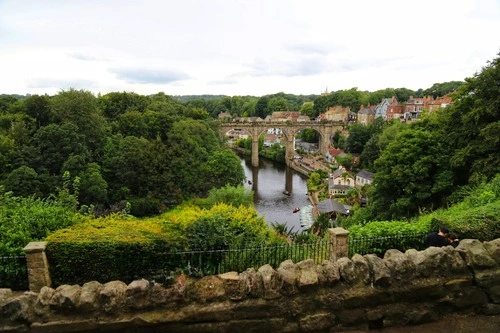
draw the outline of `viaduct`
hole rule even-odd
[[[220,122],[219,128],[221,135],[225,136],[228,131],[233,130],[244,130],[249,133],[252,139],[252,166],[259,166],[258,147],[258,140],[259,136],[270,128],[280,128],[287,140],[283,143],[286,148],[286,163],[289,164],[293,158],[294,154],[294,143],[295,135],[302,130],[308,128],[316,130],[319,134],[320,138],[319,147],[319,151],[324,155],[327,151],[331,142],[330,140],[332,136],[337,130],[341,131],[343,128],[341,124],[330,122],[312,122],[288,120],[286,121],[265,121],[243,122]]]

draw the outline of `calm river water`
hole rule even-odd
[[[266,222],[270,225],[275,222],[286,223],[289,228],[293,227],[295,231],[302,230],[300,226],[300,213],[293,213],[293,209],[297,207],[301,208],[310,204],[306,195],[307,189],[305,177],[293,170],[281,164],[259,158],[260,163],[258,168],[251,166],[250,158],[242,158],[241,162],[247,179],[245,187],[253,190],[255,207],[259,214],[265,218]],[[283,191],[289,191],[290,195],[285,195]],[[253,184],[248,184],[249,180]]]

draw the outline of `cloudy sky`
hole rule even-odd
[[[304,1],[280,0],[139,0],[0,0],[0,93],[35,94],[52,94],[71,87],[103,94],[112,91],[131,91],[143,94],[150,94],[162,91],[169,95],[214,94],[259,96],[279,92],[298,94],[318,94],[326,89],[330,91],[355,87],[371,91],[388,87],[429,88],[433,83],[464,79],[478,71],[500,51],[500,0],[424,0],[414,1],[392,0],[308,0]]]

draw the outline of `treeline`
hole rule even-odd
[[[369,205],[365,208],[357,209],[353,218],[357,224],[375,220],[387,220],[411,217],[459,202],[469,193],[471,188],[490,180],[500,173],[500,84],[500,59],[498,56],[472,78],[467,78],[465,82],[453,96],[454,104],[433,113],[424,114],[418,122],[404,123],[397,121],[390,123],[377,121],[369,126],[355,124],[350,126],[348,139],[337,132],[333,139],[335,143],[353,153],[360,153],[361,166],[376,172],[373,184],[368,192]]]
[[[340,90],[326,94],[319,95],[300,95],[286,94],[282,92],[259,97],[249,96],[194,95],[184,96],[174,96],[175,99],[184,103],[188,106],[205,109],[211,117],[216,118],[219,113],[226,112],[236,117],[250,117],[255,116],[264,118],[276,111],[298,111],[314,119],[329,107],[337,105],[348,107],[353,111],[357,112],[361,105],[376,105],[384,98],[396,97],[399,102],[406,102],[411,96],[416,97],[430,96],[437,97],[446,95],[458,89],[465,82],[461,81],[451,81],[442,83],[435,83],[432,87],[415,91],[407,88],[387,88],[372,92],[366,91],[361,91],[356,88],[345,90]]]
[[[11,191],[14,196],[26,197],[31,196],[45,198],[58,195],[63,188],[69,195],[78,198],[78,206],[92,207],[99,215],[122,209],[125,201],[131,203],[131,214],[138,216],[156,214],[188,198],[206,195],[211,188],[239,184],[244,180],[244,173],[238,157],[224,146],[217,134],[216,126],[205,109],[189,104],[183,104],[162,93],[146,97],[135,93],[115,92],[97,97],[87,91],[70,89],[53,96],[35,95],[23,99],[7,96],[0,97],[0,184],[3,191]]]

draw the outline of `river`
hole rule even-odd
[[[241,161],[247,180],[244,187],[254,190],[254,201],[255,207],[261,217],[262,215],[268,224],[277,223],[284,223],[295,231],[302,230],[300,223],[300,213],[293,213],[293,208],[301,208],[310,204],[307,193],[306,177],[288,167],[282,164],[266,160],[259,158],[259,167],[252,167],[250,158],[241,157]],[[289,192],[289,196],[283,193],[285,190]],[[253,182],[250,185],[248,181]]]

